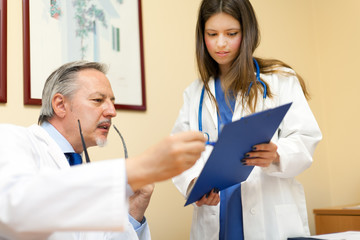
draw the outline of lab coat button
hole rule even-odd
[[[253,216],[254,214],[255,216],[256,212],[255,208],[251,208],[250,212]]]

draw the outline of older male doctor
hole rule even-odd
[[[170,136],[135,158],[109,160],[73,166],[76,162],[73,157],[84,150],[79,131],[78,119],[80,121],[84,139],[87,146],[104,145],[111,125],[111,119],[117,115],[114,106],[114,96],[109,81],[105,75],[106,71],[103,64],[81,61],[66,64],[54,71],[47,80],[43,92],[42,107],[38,125],[33,125],[27,128],[11,125],[0,125],[0,239],[43,239],[60,240],[83,239],[149,239],[150,235],[144,214],[153,190],[152,183],[170,178],[191,167],[205,148],[205,139],[201,133],[191,132]],[[128,199],[131,194],[130,215],[128,215]],[[129,224],[129,218],[133,225]]]

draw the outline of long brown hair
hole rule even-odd
[[[211,93],[208,83],[211,77],[218,77],[220,73],[219,66],[215,60],[210,55],[206,47],[204,39],[204,34],[205,24],[208,19],[215,14],[220,13],[226,13],[238,20],[241,26],[241,31],[242,37],[239,54],[234,60],[227,74],[222,80],[222,85],[227,99],[230,92],[235,96],[239,93],[242,99],[242,103],[243,107],[248,105],[252,113],[256,108],[256,104],[259,92],[263,94],[263,89],[261,84],[256,84],[256,70],[253,61],[253,53],[258,46],[260,41],[260,33],[258,23],[252,6],[248,0],[203,0],[200,6],[196,29],[196,53],[198,69],[200,77],[203,82],[206,91],[218,108],[215,97]],[[292,68],[280,60],[272,59],[267,59],[255,58],[259,64],[260,72],[266,74],[277,73],[285,75],[294,75],[298,78],[305,96],[308,100],[309,94],[303,80],[299,75],[294,72],[281,71],[281,67]],[[267,87],[267,97],[272,97],[271,90],[266,82],[262,79],[265,83]],[[247,93],[251,82],[253,83],[248,96]]]

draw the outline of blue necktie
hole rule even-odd
[[[65,153],[65,154],[70,165],[71,166],[75,165],[82,164],[82,158],[80,154],[72,152],[73,153]]]

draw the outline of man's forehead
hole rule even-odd
[[[88,93],[93,96],[109,97],[110,99],[114,99],[114,96],[110,82],[103,72],[93,69],[85,69],[80,71],[79,72],[78,79],[80,83],[80,88],[87,89]]]
[[[104,73],[95,69],[85,69],[78,72],[77,80],[78,80],[84,84],[96,84],[103,87],[104,86],[112,88],[111,87],[111,85],[108,79]]]

